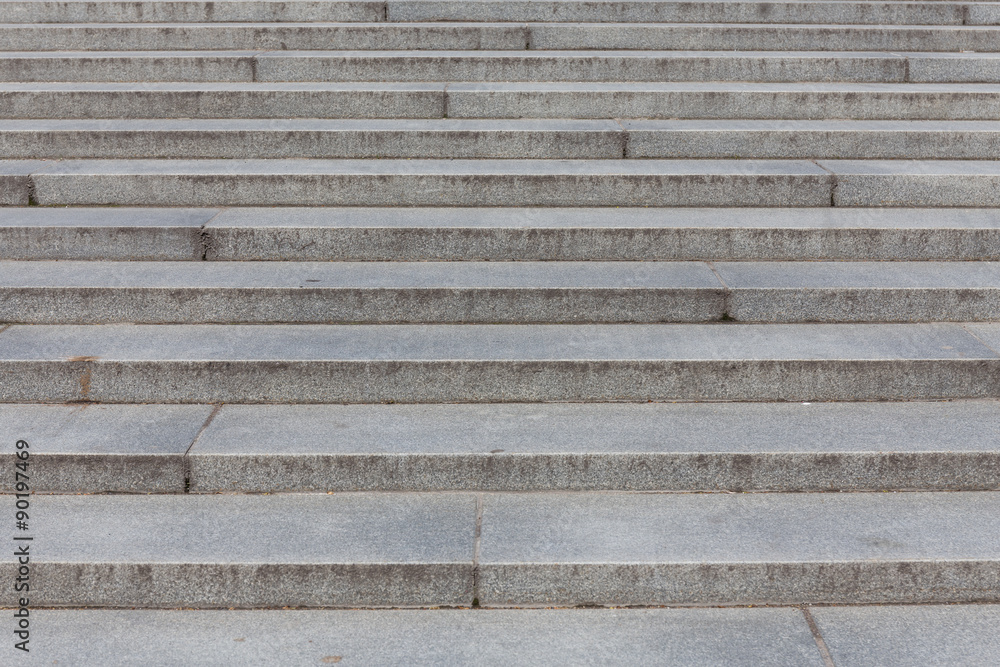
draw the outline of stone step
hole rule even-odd
[[[579,2],[562,0],[550,1],[445,1],[405,0],[384,2],[295,0],[278,2],[265,0],[207,2],[196,0],[181,2],[170,0],[127,2],[99,0],[69,2],[6,0],[0,4],[0,22],[13,23],[154,23],[346,21],[371,22],[387,21],[594,22],[664,22],[791,23],[949,25],[992,25],[998,22],[997,4],[983,0],[916,2],[820,1],[712,1],[708,2],[648,1],[629,1]]]
[[[723,318],[725,303],[724,287],[707,263],[664,262],[443,262],[346,262],[35,262],[0,262],[0,322],[51,323],[358,323],[497,323],[714,321]],[[961,271],[962,264],[940,266],[922,263],[916,274],[941,273],[981,289],[982,299],[968,299],[966,308],[954,314],[956,320],[988,319],[993,311],[1000,320],[1000,307],[989,308],[991,289],[975,279],[991,279],[1000,289],[1000,264],[987,263],[984,270]],[[954,301],[944,287],[911,298],[926,301]],[[887,295],[886,309],[901,307],[899,300]],[[906,319],[921,319],[916,306]]]
[[[336,21],[378,22],[386,19],[386,5],[385,1],[355,0],[141,0],[127,2],[120,0],[75,0],[68,2],[57,0],[3,0],[0,4],[0,22],[9,23],[137,23],[265,22]]]
[[[746,119],[969,120],[996,121],[1000,95],[999,84],[861,83],[630,82],[618,83],[500,83],[268,82],[153,82],[145,83],[37,82],[33,83],[0,83],[0,119],[366,119],[437,119],[446,118],[519,119]]]
[[[614,159],[624,157],[626,133],[615,120],[498,120],[452,119],[416,120],[377,119],[319,120],[315,119],[227,120],[221,119],[187,120],[160,119],[156,120],[0,120],[0,158],[183,158],[553,158],[585,158]],[[1000,134],[1000,122],[968,126],[996,129]],[[982,146],[982,152],[992,155],[987,138]],[[951,136],[952,140],[964,140],[967,135]]]
[[[404,323],[676,323],[725,321],[783,323],[808,322],[881,322],[1000,321],[1000,262],[979,262],[554,262],[182,262],[4,261],[0,263],[0,322],[37,324],[182,323],[341,323],[397,324]]]
[[[622,2],[582,2],[522,0],[484,0],[473,2],[465,0],[420,0],[393,2],[387,2],[389,21],[498,21],[614,23],[627,22],[660,23],[784,23],[948,25],[990,25],[998,23],[998,9],[995,3],[974,1],[959,4],[950,2],[833,2],[819,1],[797,2],[752,2],[736,1],[662,2],[658,1]]]
[[[897,121],[681,120],[635,121],[542,119],[324,120],[317,119],[267,120],[220,119],[186,120],[177,119],[141,120],[0,120],[0,159],[126,159],[135,157],[176,159],[375,158],[439,158],[608,159],[625,158],[883,159],[1000,159],[1000,121]]]
[[[445,83],[187,83],[163,82],[152,83],[0,83],[0,118],[47,119],[73,118],[80,119],[242,118],[261,119],[314,118],[442,118],[445,114]]]
[[[31,445],[31,488],[37,493],[250,493],[356,491],[779,491],[994,490],[1000,465],[1000,413],[996,400],[884,403],[703,403],[443,405],[153,405],[0,405],[0,425]],[[13,458],[16,440],[8,439],[0,458]],[[12,492],[13,478],[0,482],[0,492]]]
[[[620,82],[746,81],[753,82],[868,82],[897,83],[1000,82],[1000,54],[779,51],[437,51],[291,51],[272,52],[211,50],[199,51],[0,51],[0,81],[13,82],[238,82],[347,82],[362,81],[385,82],[474,81],[580,82],[597,81]]]
[[[664,664],[693,667],[771,665],[775,667],[822,667],[824,655],[834,655],[837,666],[934,664],[991,665],[1000,662],[1000,647],[993,630],[1000,621],[1000,608],[993,604],[784,608],[546,609],[436,610],[181,610],[31,609],[31,617],[46,632],[42,640],[30,644],[31,653],[41,661],[119,667],[155,664],[165,656],[187,665],[236,663],[248,666],[333,664],[349,658],[362,664],[411,665],[418,654],[427,664],[457,664],[465,662],[498,667],[509,664]],[[114,633],[94,633],[94,628],[117,628]]]
[[[283,260],[287,261],[626,260],[871,260],[1000,260],[1000,214],[994,209],[894,209],[790,208],[783,209],[681,208],[527,208],[245,208],[223,209],[133,208],[30,208],[0,208],[0,259],[27,260]]]
[[[237,50],[300,50],[323,49],[376,51],[413,49],[426,50],[480,49],[487,50],[562,50],[585,49],[751,51],[861,51],[1000,52],[1000,30],[994,25],[892,25],[689,23],[509,23],[483,22],[371,23],[162,23],[122,25],[93,23],[53,25],[0,24],[0,42],[7,51],[232,49]],[[999,22],[998,3],[989,5],[990,22]],[[801,6],[819,3],[794,3]]]
[[[1000,325],[996,324],[719,324],[525,325],[10,325],[0,332],[0,402],[201,403],[382,403],[728,400],[774,401],[959,399],[1000,397]]]
[[[455,206],[643,206],[829,206],[834,176],[810,161],[678,161],[617,160],[213,160],[0,161],[0,193],[0,202],[9,204],[162,206],[236,205]],[[992,177],[974,178],[975,167],[966,167],[960,176],[944,179],[949,190],[938,195],[952,203],[972,188],[988,186]],[[880,183],[893,177],[859,177],[880,196]],[[862,205],[863,193],[854,193],[855,205]]]
[[[0,205],[199,206],[209,202],[219,206],[578,206],[917,207],[1000,206],[1000,164],[994,161],[916,160],[534,160],[118,160],[0,161]]]
[[[671,119],[774,119],[941,120],[996,120],[1000,94],[1000,86],[995,84],[869,83],[756,83],[734,82],[514,83],[455,83],[447,87],[445,114],[451,118],[598,118]],[[13,108],[25,105],[17,117],[31,117],[28,105],[37,94],[24,95],[31,88],[18,88],[17,98],[11,99],[12,84],[4,84],[0,89],[0,101],[9,100]],[[67,113],[76,118],[80,110],[66,111],[54,88],[38,88],[37,100],[56,104],[51,113]],[[0,107],[0,114],[10,117],[5,105]],[[131,116],[132,112],[129,104],[124,113]],[[75,102],[83,96],[74,94]]]
[[[256,81],[527,81],[550,82],[704,81],[945,83],[949,82],[1000,83],[1000,53],[902,53],[851,51],[691,51],[683,50],[661,51],[500,51],[459,52],[410,51],[352,52],[315,50],[268,52],[256,56]],[[153,70],[136,68],[137,75]],[[86,71],[79,71],[80,80],[85,80]],[[58,65],[49,65],[53,69],[63,69]],[[70,57],[85,57],[84,52]]]
[[[661,24],[537,23],[527,25],[529,48],[543,50],[588,49],[629,49],[648,50],[671,49],[696,50],[747,50],[756,51],[787,50],[796,51],[821,49],[833,51],[887,51],[1000,52],[1000,29],[984,26],[816,25],[720,24]]]
[[[594,605],[996,602],[1000,493],[703,494],[559,493],[542,494],[394,493],[235,495],[35,495],[31,501],[32,604],[38,607],[279,607]],[[17,594],[4,591],[1,603],[11,607]],[[2,566],[12,578],[15,564]]]
[[[825,120],[622,120],[626,142],[625,156],[629,158],[706,158],[799,159],[806,158],[883,159],[1000,159],[1000,123],[988,121],[876,121]],[[35,132],[34,155],[44,155],[46,136],[43,132]],[[73,145],[72,135],[60,135],[49,140],[67,146]],[[0,143],[5,139],[5,124],[0,122]],[[32,155],[26,149],[18,157]]]

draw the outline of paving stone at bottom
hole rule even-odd
[[[565,665],[650,664],[695,667],[707,665],[797,667],[822,666],[822,660],[807,626],[798,609],[540,610],[427,610],[227,611],[47,610],[33,611],[31,658],[41,664],[99,665],[106,667],[141,665],[317,665],[337,663],[344,665]]]
[[[482,605],[581,605],[873,603],[1000,601],[1000,493],[714,494],[639,494],[573,493],[486,495],[483,506],[478,596]]]
[[[992,605],[943,606],[837,607],[812,609],[813,616],[837,667],[855,667],[877,665],[884,667],[935,666],[992,667],[1000,663],[1000,607]]]

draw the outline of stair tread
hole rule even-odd
[[[102,496],[36,495],[33,534],[45,551],[31,560],[51,573],[34,595],[41,607],[66,594],[83,601],[128,605],[140,593],[147,604],[164,605],[184,594],[188,606],[252,607],[283,594],[299,606],[349,606],[362,595],[375,604],[467,604],[475,586],[481,604],[633,604],[637,602],[787,603],[790,590],[806,588],[809,601],[837,602],[852,596],[876,603],[896,594],[910,602],[988,594],[995,581],[1000,492],[917,493],[890,494],[658,494],[600,493],[486,494],[481,498],[481,520],[477,520],[476,494],[331,494]],[[249,577],[242,573],[267,571],[269,566],[286,568],[286,577]],[[148,578],[136,589],[122,584],[141,569]],[[110,566],[117,568],[116,578],[89,578]],[[78,576],[96,582],[82,589]],[[208,587],[199,572],[215,581]],[[310,587],[296,586],[306,576]]]
[[[0,403],[0,419],[13,431],[15,424],[25,440],[45,442],[35,457],[76,454],[99,455],[185,455],[204,457],[318,455],[493,455],[544,455],[566,453],[753,454],[776,453],[959,453],[1000,451],[996,438],[1000,425],[996,399],[937,402],[871,403],[720,403],[405,405],[224,405],[199,436],[214,406],[157,404],[76,406]],[[7,453],[15,452],[12,440],[3,446]]]
[[[996,400],[968,400],[944,402],[870,403],[712,403],[409,405],[89,405],[85,406],[0,404],[0,423],[32,444],[32,488],[39,493],[168,493],[364,491],[703,491],[962,490],[995,488],[995,471],[1000,462],[996,436],[1000,428]],[[4,448],[14,454],[13,439]]]
[[[776,667],[819,667],[824,664],[808,623],[799,608],[677,608],[673,609],[494,609],[487,612],[468,610],[32,610],[32,615],[46,631],[46,640],[31,648],[41,661],[74,658],[79,664],[102,664],[114,667],[155,663],[167,655],[187,665],[233,662],[249,666],[331,663],[350,658],[365,664],[445,664],[468,661],[483,665],[542,664],[663,663],[701,667],[721,664],[747,666],[767,663]],[[906,665],[931,663],[989,665],[1000,662],[1000,647],[993,634],[1000,617],[1000,606],[979,604],[851,607],[816,607],[808,610],[837,665]],[[117,627],[114,636],[92,631],[97,627]]]
[[[43,360],[67,364],[76,359],[97,364],[134,361],[297,360],[361,361],[402,360],[418,362],[449,361],[690,360],[902,360],[993,360],[1000,356],[986,345],[998,343],[1000,324],[767,324],[547,325],[11,325],[0,334],[0,361]]]
[[[716,262],[711,265],[698,262],[571,262],[309,262],[188,262],[12,261],[0,261],[0,288],[108,288],[113,289],[172,288],[375,289],[403,288],[418,289],[459,288],[500,289],[587,288],[720,290],[763,289],[868,289],[891,290],[930,289],[1000,289],[1000,262]]]
[[[166,656],[186,665],[233,663],[254,667],[326,664],[352,659],[366,665],[451,664],[467,661],[482,665],[527,664],[599,664],[624,660],[634,664],[662,662],[665,654],[678,664],[701,667],[717,664],[748,665],[765,663],[778,667],[823,667],[808,626],[798,609],[738,609],[576,610],[357,610],[30,610],[47,637],[30,651],[41,661],[76,659],[77,664],[102,664],[113,667],[158,663]],[[853,637],[846,637],[835,647],[887,657],[898,654],[893,639],[902,644],[912,663],[935,653],[925,643],[954,631],[962,639],[946,644],[954,662],[989,664],[1000,656],[986,638],[998,612],[991,607],[977,606],[970,609],[947,607],[944,619],[936,608],[879,608],[829,617],[832,631],[847,630],[873,616],[876,621],[864,627],[864,636],[875,635],[880,641],[862,649]],[[910,618],[922,611],[919,637],[899,632],[897,618]],[[95,627],[118,627],[113,636],[92,632]],[[825,609],[812,612],[826,622]]]

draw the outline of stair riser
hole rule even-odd
[[[274,456],[266,455],[191,455],[190,491],[198,493],[230,492],[337,491],[424,491],[447,490],[488,491],[628,490],[645,491],[788,491],[983,490],[1000,488],[1000,453],[955,453],[689,454],[631,453],[627,454],[393,455],[368,454],[331,456],[315,455]]]
[[[200,53],[190,55],[110,56],[104,53],[94,56],[0,57],[0,81],[11,82],[239,82],[327,82],[528,81],[535,82],[556,81],[665,82],[680,81],[831,82],[906,82],[906,58],[876,57],[779,57],[729,56],[619,57],[602,55],[544,58],[515,56],[479,58],[463,56],[419,59],[412,57],[386,58],[297,56],[275,57]],[[921,58],[910,66],[919,73],[909,81],[1000,81],[1000,59],[984,64],[957,59],[941,62]]]
[[[383,403],[591,401],[728,400],[746,401],[905,400],[1000,397],[1000,360],[806,361],[453,361],[373,361],[353,362],[323,361],[67,361],[0,361],[0,402],[214,403]]]
[[[451,118],[640,118],[667,119],[807,119],[822,120],[832,118],[867,120],[996,120],[1000,115],[1000,92],[912,90],[844,91],[678,90],[674,91],[638,90],[516,90],[464,88],[459,84],[449,88],[447,95],[447,115]],[[5,113],[4,105],[0,105],[0,113]]]
[[[37,173],[31,177],[12,175],[0,177],[0,204],[27,206],[33,185],[33,201],[44,206],[99,205],[140,206],[196,206],[209,202],[222,206],[461,206],[484,207],[511,206],[579,206],[826,207],[931,207],[1000,206],[1000,174],[846,174],[822,176],[790,174],[626,174],[614,173],[587,175],[563,174],[426,175],[416,174],[291,174],[278,171],[273,174],[184,174],[174,175]]]
[[[720,321],[725,316],[741,322],[788,323],[815,322],[875,322],[1000,321],[1000,291],[993,289],[735,289],[724,295],[723,289],[444,289],[304,289],[148,288],[0,288],[0,322],[36,324],[94,324],[127,323],[169,324],[236,323],[398,324],[403,323],[687,323]]]
[[[627,25],[574,23],[552,24],[509,23],[465,23],[295,24],[266,23],[246,25],[158,26],[0,26],[5,50],[94,50],[201,50],[212,49],[277,51],[290,50],[553,50],[593,49],[747,51],[822,51],[1000,52],[1000,31],[993,27],[906,26],[890,25],[855,26],[833,25],[738,25],[734,24],[660,25],[651,23]],[[1000,12],[995,9],[989,20],[995,22]]]
[[[208,229],[209,260],[354,261],[421,261],[602,260],[606,261],[695,260],[778,260],[877,260],[1000,261],[1000,231],[987,229],[774,229],[761,228],[697,229],[654,229],[641,227],[620,229],[410,229],[248,228],[222,227]],[[33,260],[58,259],[168,261],[200,259],[204,251],[198,229],[162,227],[96,228],[68,227],[0,227],[0,260]]]
[[[386,56],[340,55],[327,57],[307,54],[257,55],[241,52],[228,53],[215,51],[188,54],[109,55],[105,52],[88,57],[78,54],[40,57],[10,56],[0,58],[0,82],[465,82],[741,82],[1000,83],[1000,58],[968,57],[832,55],[761,56],[748,54],[684,55],[610,55],[606,53],[567,56],[511,55]]]
[[[0,12],[0,21],[9,23],[170,22],[197,22],[396,21],[631,22],[706,23],[777,23],[943,25],[975,25],[997,23],[997,10],[990,4],[939,2],[912,3],[876,2],[799,3],[791,2],[725,2],[703,3],[664,2],[484,2],[312,2],[307,0],[291,2],[55,2],[7,2]]]
[[[186,159],[362,158],[571,159],[659,158],[760,159],[949,159],[1000,160],[1000,131],[917,131],[895,130],[833,131],[793,129],[785,130],[742,130],[514,131],[333,130],[329,131],[295,130],[114,130],[16,131],[0,129],[0,159],[118,159],[141,158]]]
[[[445,94],[443,84],[436,90],[428,85],[407,90],[378,89],[366,90],[12,90],[0,91],[0,119],[75,119],[108,118],[137,119],[176,118],[214,119],[347,118],[572,118],[595,119],[623,118],[696,119],[813,119],[842,118],[864,120],[996,120],[1000,115],[1000,92],[904,90],[892,91],[779,91],[723,90],[714,91],[552,90],[527,91],[462,89],[458,83]]]
[[[0,91],[0,118],[84,118],[264,118],[443,118],[445,99],[443,85],[430,90],[426,86],[405,90],[367,90],[328,91],[306,89],[294,91],[167,91],[145,90],[123,91]]]
[[[929,561],[899,561],[887,559],[862,563],[817,562],[813,563],[723,563],[590,565],[586,564],[481,564],[478,571],[481,604],[488,606],[565,604],[636,605],[659,604],[878,604],[892,601],[909,603],[990,601],[997,599],[996,587],[1000,584],[995,560]]]
[[[82,2],[19,1],[5,2],[0,6],[0,23],[162,23],[318,21],[353,21],[376,22],[385,19],[385,3],[360,0],[331,2],[320,0],[301,0],[274,2],[266,0],[206,1],[139,0],[134,2],[98,1]]]
[[[386,56],[366,57],[362,54],[326,56],[318,55],[266,54],[256,57],[256,81],[560,81],[575,82],[598,81],[621,82],[744,81],[767,82],[876,82],[895,83],[1000,82],[1000,59],[971,54],[963,57],[903,54],[798,54],[792,55],[721,52],[708,55],[679,52],[622,54],[597,51],[588,54],[556,55],[534,52],[501,56],[413,55],[398,58]],[[87,69],[78,74],[85,77]]]
[[[995,560],[947,561],[889,560],[868,562],[768,563],[481,564],[478,569],[478,598],[483,606],[536,605],[802,604],[817,603],[850,604],[996,602],[998,581]],[[41,583],[31,590],[39,607],[235,608],[276,607],[469,606],[473,594],[472,563],[303,564],[293,563],[244,564],[157,563],[70,564],[32,561],[32,573]],[[5,563],[0,572],[14,579],[16,566]],[[10,593],[1,601],[8,606],[17,606]]]
[[[678,491],[803,492],[915,490],[928,491],[990,490],[1000,489],[1000,453],[874,453],[835,452],[818,454],[718,453],[537,454],[487,455],[384,454],[328,455],[192,455],[186,462],[181,455],[35,455],[32,489],[37,493],[276,493],[281,492],[420,491]],[[13,493],[12,485],[5,481],[0,492]]]
[[[530,47],[539,50],[589,49],[696,50],[788,50],[805,51],[818,49],[833,51],[855,51],[1000,52],[1000,32],[994,28],[962,29],[943,27],[922,27],[902,28],[890,26],[864,27],[836,26],[760,26],[710,25],[696,26],[643,24],[639,25],[535,24],[530,27]]]
[[[1000,230],[982,229],[681,229],[548,229],[536,230],[498,229],[331,229],[211,227],[208,260],[362,261],[505,260],[613,260],[636,261],[663,260],[995,260],[1000,259]],[[11,255],[5,259],[77,258],[76,253],[89,251],[87,246],[68,247],[76,235],[54,248],[41,241],[30,244],[0,244],[0,252]],[[96,256],[110,248],[122,247],[119,256],[131,257],[132,249],[110,234],[95,237],[90,251]],[[163,249],[161,259],[172,259],[190,246],[178,242],[177,249]],[[0,227],[0,240],[6,236]]]
[[[383,131],[376,130],[306,131],[283,130],[265,131],[214,130],[198,131],[33,131],[16,132],[0,130],[0,159],[73,158],[304,158],[565,158],[614,159],[624,157],[624,134],[620,129],[609,131],[421,131],[417,130]],[[970,144],[993,156],[990,144]],[[1000,147],[994,152],[1000,156]]]
[[[934,2],[921,4],[884,2],[847,3],[743,2],[599,2],[577,3],[573,2],[517,1],[460,2],[446,1],[388,2],[388,21],[481,21],[682,23],[792,23],[902,25],[950,25],[996,23],[996,9],[990,5],[977,6],[975,2],[963,5]]]
[[[47,582],[32,587],[32,604],[42,607],[243,608],[278,607],[452,606],[470,605],[472,596],[472,563],[332,563],[201,564],[197,563],[54,563],[32,558],[31,573],[33,579]],[[14,579],[17,566],[5,563],[0,568],[0,573]],[[0,597],[0,603],[16,607],[16,595],[12,592]]]
[[[721,320],[725,308],[722,290],[665,289],[661,290],[615,289],[444,289],[229,289],[145,289],[71,288],[9,289],[0,287],[0,322],[51,323],[309,323],[539,323],[568,322],[708,322]],[[1000,316],[1000,292],[995,307],[968,308],[959,315],[974,311]]]
[[[500,174],[496,175],[318,174],[186,175],[60,175],[39,173],[33,176],[35,202],[41,205],[199,206],[208,202],[222,206],[689,206],[828,206],[831,202],[832,177],[815,175],[658,175],[600,174],[579,176],[570,174],[534,175]],[[992,184],[963,176],[943,182],[943,191],[932,193],[946,205],[960,205],[969,199],[968,188]],[[28,203],[27,181],[21,176],[0,177],[1,203],[24,205]],[[842,205],[864,205],[868,189],[882,185],[878,178],[860,179],[858,189],[839,195]],[[927,201],[918,178],[912,184],[916,191],[897,194],[897,206],[905,205],[906,197]],[[952,190],[955,181],[965,181],[966,188]],[[1000,188],[993,193],[1000,200]]]
[[[1000,133],[955,131],[925,132],[898,130],[834,131],[795,129],[785,130],[695,130],[683,131],[631,129],[627,131],[627,158],[682,158],[821,159],[825,158],[864,159],[1000,159]],[[4,138],[0,134],[0,146]]]

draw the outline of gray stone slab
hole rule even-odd
[[[496,21],[634,23],[761,23],[902,24],[961,25],[963,21],[962,5],[948,3],[836,2],[756,2],[722,1],[689,3],[685,2],[625,1],[580,2],[524,0],[512,1],[416,0],[389,0],[387,18],[391,21]],[[975,13],[985,19],[989,14]]]
[[[83,51],[122,50],[137,51],[154,50],[242,50],[329,49],[378,51],[407,49],[436,50],[500,49],[525,50],[527,43],[527,25],[512,23],[431,23],[420,24],[352,23],[327,23],[315,18],[308,18],[299,23],[282,22],[220,23],[163,23],[119,25],[84,22],[76,25],[0,25],[0,37],[10,50],[79,50]],[[240,1],[231,4],[252,4]]]
[[[95,82],[108,81],[253,81],[255,66],[254,53],[249,51],[158,51],[74,52],[52,51],[18,52],[12,50],[0,54],[0,81],[12,82],[83,81]]]
[[[998,8],[996,3],[985,3],[980,6],[978,2],[972,2],[967,6],[965,23],[969,25],[995,25],[1000,24],[1000,8]]]
[[[441,118],[444,112],[444,84],[419,83],[91,83],[0,83],[0,118],[81,118],[252,118],[261,119],[302,117],[307,118]]]
[[[873,321],[976,321],[1000,319],[1000,264],[990,262],[745,262],[714,264],[720,278],[729,288],[727,306],[728,315],[738,321],[820,321],[830,322]]]
[[[154,262],[35,261],[29,262],[0,262],[0,322],[49,323],[265,323],[269,322],[320,323],[474,323],[618,322],[715,321],[722,317],[724,308],[723,286],[708,266],[700,263],[656,262],[547,262],[533,263],[463,262],[323,263],[305,262]]]
[[[854,607],[813,609],[812,613],[836,664],[845,667],[876,664],[890,667],[919,664],[926,665],[962,665],[987,667],[1000,661],[1000,643],[994,630],[1000,622],[1000,609],[993,605],[950,606]]]
[[[997,536],[1000,532],[1000,492],[967,493],[837,494],[489,494],[483,502],[478,595],[483,605],[540,604],[592,604],[609,605],[702,603],[706,604],[968,602],[998,600]]]
[[[807,161],[505,160],[129,160],[79,161],[50,162],[33,176],[37,201],[42,205],[105,205],[196,206],[210,201],[215,205],[476,206],[820,206],[829,203],[832,179],[828,172]]]
[[[34,493],[93,493],[116,492],[141,493],[182,493],[185,489],[186,470],[183,457],[211,412],[211,406],[185,406],[131,405],[111,406],[89,405],[0,405],[0,428],[9,435],[0,446],[0,462],[10,470],[14,470],[16,439],[29,442],[29,485]],[[0,485],[0,492],[13,493],[14,478],[11,474]]]
[[[191,492],[248,492],[374,490],[482,490],[505,491],[576,490],[774,490],[1000,489],[1000,412],[995,401],[888,403],[696,403],[648,404],[224,406],[190,451]]]
[[[26,206],[31,202],[32,192],[32,183],[29,175],[42,165],[41,161],[23,160],[12,160],[10,161],[0,161],[0,206]]]
[[[713,260],[819,259],[918,260],[1000,259],[1000,214],[990,209],[844,209],[827,207],[795,209],[658,208],[416,208],[228,208],[206,226],[209,259],[236,260],[651,260]]]
[[[246,607],[310,606],[394,606],[468,604],[471,598],[476,498],[453,494],[296,494],[270,495],[33,496],[31,506],[32,605],[37,606]],[[0,571],[13,578],[14,563],[0,564]],[[3,604],[10,606],[14,591],[2,595]]]
[[[421,120],[216,119],[196,120],[0,120],[0,158],[239,158],[566,158],[617,159],[624,154],[625,135],[619,123],[609,120],[493,120],[447,119]]]
[[[382,52],[276,51],[258,56],[256,76],[258,81],[330,81],[334,80],[395,81],[787,81],[843,81],[906,82],[906,59],[898,54],[853,52],[832,53],[802,52],[633,51],[522,51],[442,52]]]
[[[908,80],[916,82],[927,81],[981,82],[1000,82],[1000,53],[942,53],[940,54],[907,54]]]
[[[185,0],[141,0],[137,2],[121,2],[114,0],[72,0],[67,2],[39,0],[4,0],[0,5],[0,21],[11,23],[38,23],[53,24],[79,22],[84,23],[116,22],[127,23],[211,22],[352,21],[381,21],[384,17],[384,3],[352,0],[295,0],[278,2],[251,0],[217,1]]]
[[[458,83],[450,85],[447,92],[447,115],[451,118],[567,118],[762,119],[825,119],[836,118],[866,120],[995,120],[1000,87],[994,84],[964,84],[782,83],[697,82],[653,83],[553,83]]]
[[[928,121],[914,120],[892,121],[812,120],[628,120],[621,122],[627,133],[627,158],[674,158],[683,157],[724,158],[728,157],[781,159],[802,158],[914,159],[1000,159],[1000,123],[993,121]]]
[[[7,402],[241,402],[245,403],[502,402],[645,400],[909,400],[928,398],[1000,397],[999,355],[955,324],[887,325],[632,325],[117,325],[88,326],[14,325],[0,333],[0,400]]]
[[[911,160],[881,161],[825,160],[817,163],[836,175],[836,186],[833,193],[834,206],[997,206],[1000,202],[1000,163],[989,161],[950,161],[946,160],[916,161]]]
[[[972,51],[995,52],[1000,50],[1000,34],[991,27],[977,26],[827,25],[749,25],[727,24],[600,24],[576,23],[554,24],[534,23],[529,26],[531,48],[542,50],[577,49],[638,49],[647,50],[670,49],[697,50],[812,50],[819,48],[831,51],[914,51],[943,52]]]
[[[392,610],[254,611],[32,610],[31,656],[41,662],[55,660],[81,665],[214,665],[233,662],[249,666],[330,664],[336,662],[388,665],[445,665],[463,663],[501,666],[513,663],[540,665],[599,665],[625,661],[629,663],[707,667],[722,664],[748,667],[765,663],[779,667],[823,665],[807,626],[796,609],[660,609],[652,610]]]
[[[1000,326],[994,323],[987,323],[985,324],[971,324],[967,326],[967,330],[979,340],[992,349],[1000,349]]]
[[[205,251],[200,236],[200,228],[219,213],[219,209],[152,209],[38,208],[0,209],[0,258],[7,260],[72,259],[107,260],[188,260],[201,258]]]

